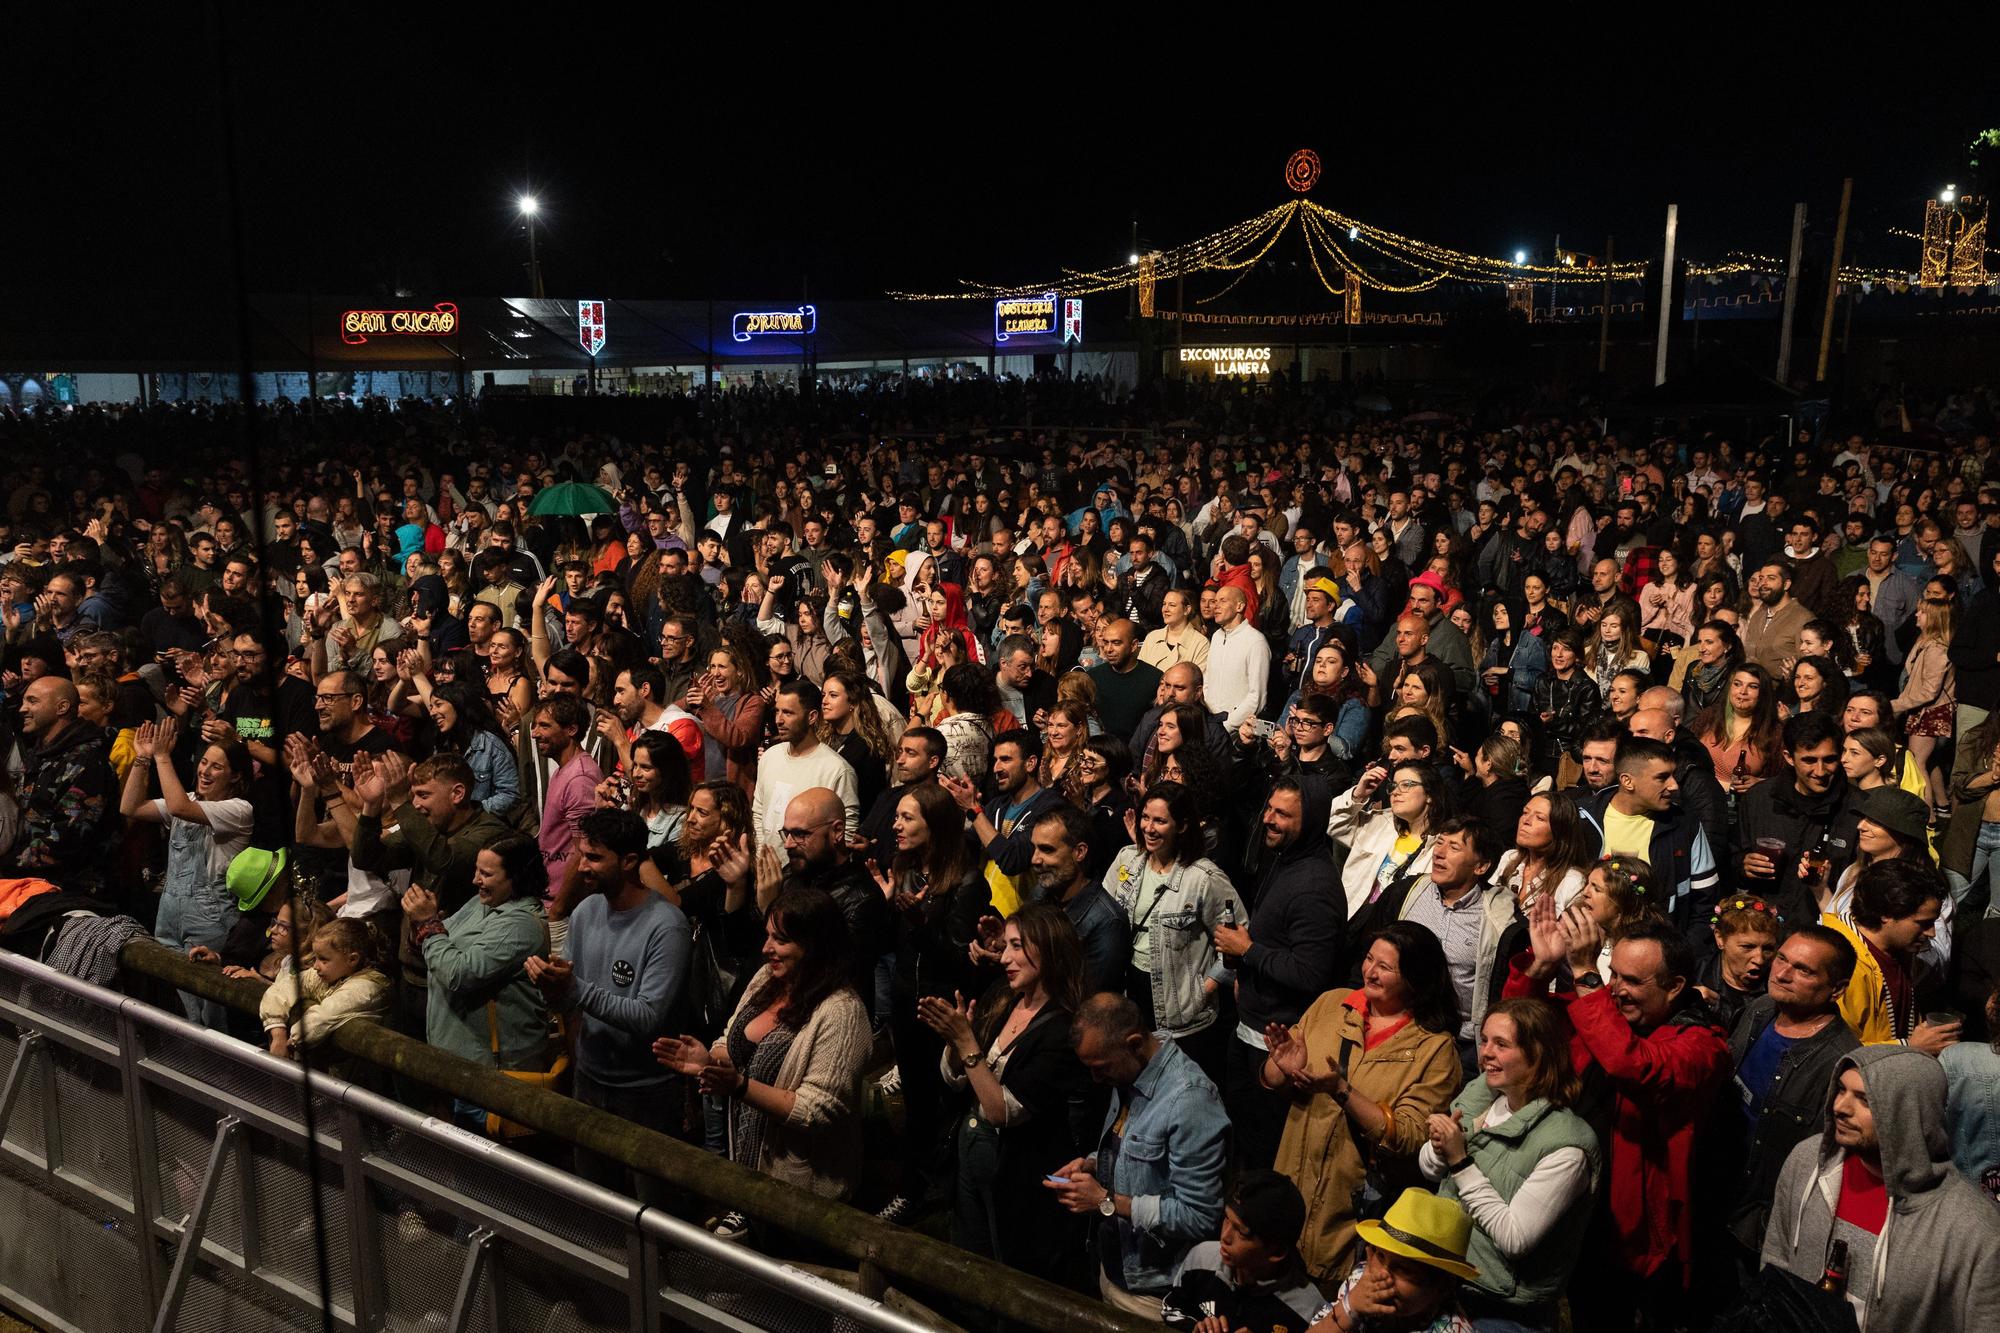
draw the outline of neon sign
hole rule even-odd
[[[732,339],[737,342],[748,342],[754,336],[776,335],[806,336],[816,332],[816,306],[803,305],[792,311],[738,312],[732,318]]]
[[[578,303],[579,342],[586,352],[593,357],[598,355],[606,342],[606,327],[604,302],[600,300],[585,300]]]
[[[1267,376],[1271,374],[1271,347],[1182,347],[1178,358],[1183,365],[1206,365],[1212,375],[1219,377],[1238,377]]]
[[[1058,293],[1052,292],[1032,296],[1001,298],[994,302],[995,342],[1004,342],[1014,335],[1053,335],[1059,331]]]
[[[1064,343],[1082,343],[1083,308],[1083,302],[1081,298],[1063,298],[1063,311],[1062,338]]]
[[[342,342],[352,345],[365,344],[371,336],[416,336],[439,337],[450,336],[458,330],[459,314],[456,304],[441,302],[428,310],[350,310],[342,313],[340,326]]]

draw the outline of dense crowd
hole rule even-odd
[[[965,425],[1033,417],[1130,423],[1167,409],[1056,381],[814,405],[764,394],[728,397],[649,439],[567,430],[531,437],[430,405],[94,410],[1,422],[13,463],[0,530],[5,766],[0,768],[0,943],[50,954],[79,906],[131,917],[163,944],[268,986],[258,1021],[184,994],[188,1017],[290,1057],[367,1018],[895,1222],[947,1225],[956,1244],[1156,1320],[1201,1330],[1518,1330],[2000,1326],[2000,472],[1983,395],[1948,400],[1951,431],[1920,451],[1873,425],[1786,440],[1694,432],[1640,440],[1576,412],[1379,420],[1325,397],[1176,400],[1192,429],[1130,433]],[[864,1170],[863,1112],[898,1105],[892,1183]],[[664,1204],[659,1184],[578,1150],[580,1175]],[[437,1109],[479,1134],[513,1130],[464,1102]],[[705,1224],[729,1239],[767,1239],[727,1210]],[[572,480],[602,496],[547,512]]]

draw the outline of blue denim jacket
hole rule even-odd
[[[1107,1219],[1102,1225],[1115,1227],[1120,1282],[1129,1292],[1164,1292],[1189,1248],[1218,1235],[1224,1210],[1223,1182],[1229,1126],[1217,1089],[1171,1039],[1162,1039],[1159,1050],[1128,1091],[1130,1111],[1121,1141],[1113,1133],[1122,1101],[1113,1096],[1092,1162],[1094,1176],[1110,1193],[1130,1196],[1132,1217]],[[1100,1232],[1100,1255],[1110,1254],[1109,1237]]]

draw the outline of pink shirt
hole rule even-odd
[[[595,807],[594,790],[603,778],[599,766],[587,753],[580,749],[575,756],[560,767],[548,782],[538,840],[549,874],[551,899],[561,880],[580,819]]]

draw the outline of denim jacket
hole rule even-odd
[[[1164,1292],[1189,1248],[1218,1234],[1224,1209],[1223,1178],[1226,1163],[1229,1123],[1214,1085],[1171,1040],[1161,1040],[1158,1051],[1130,1088],[1112,1098],[1090,1167],[1101,1185],[1113,1194],[1129,1195],[1131,1217],[1104,1219],[1102,1225],[1115,1227],[1120,1283],[1130,1292]],[[1122,1104],[1130,1105],[1122,1140],[1113,1134]],[[1110,1253],[1109,1237],[1099,1234],[1100,1255]]]
[[[1186,1036],[1211,1026],[1218,1016],[1218,1005],[1204,993],[1203,983],[1213,978],[1221,987],[1233,979],[1213,945],[1213,929],[1231,912],[1236,925],[1246,925],[1250,915],[1223,872],[1206,858],[1174,866],[1156,904],[1148,910],[1139,890],[1147,859],[1142,847],[1122,848],[1104,878],[1104,888],[1130,921],[1143,911],[1146,917],[1143,927],[1150,939],[1152,1005],[1158,1029],[1166,1036]]]

